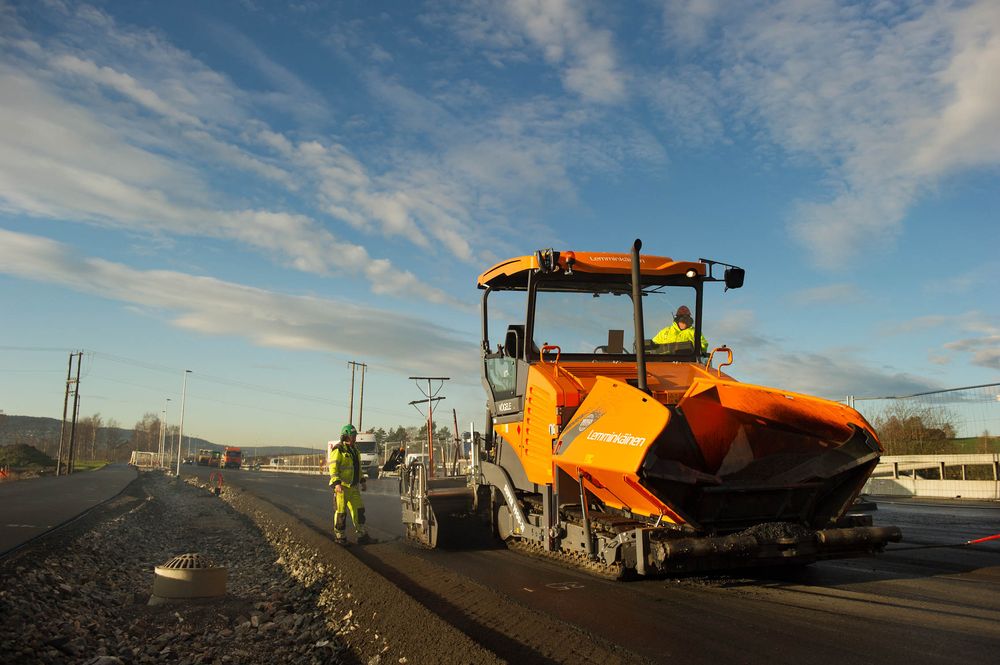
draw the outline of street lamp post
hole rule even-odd
[[[178,446],[176,462],[176,474],[179,479],[180,476],[181,452],[182,451],[183,433],[186,398],[186,389],[187,375],[191,373],[191,370],[184,370],[182,390],[182,399],[178,439]]]
[[[161,421],[161,429],[158,466],[165,469],[166,438],[167,434],[167,423],[166,421],[168,404],[171,398],[166,398],[163,412],[163,417]]]

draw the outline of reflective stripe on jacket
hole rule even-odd
[[[340,442],[334,448],[331,454],[329,463],[330,485],[342,484],[349,487],[353,486],[362,479],[360,457],[360,453],[356,446],[346,442]]]

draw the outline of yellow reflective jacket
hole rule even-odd
[[[661,330],[652,340],[655,344],[665,344],[672,343],[687,342],[694,345],[694,327],[689,327],[682,331],[677,324],[673,323],[672,325]],[[702,334],[701,341],[702,352],[707,354],[708,340]]]
[[[334,448],[330,456],[329,463],[330,485],[343,484],[349,488],[362,481],[360,452],[356,446],[348,442],[340,442]]]

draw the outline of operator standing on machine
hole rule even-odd
[[[330,484],[334,490],[335,511],[334,528],[335,539],[338,544],[346,544],[345,530],[346,526],[346,515],[348,508],[360,544],[370,542],[365,525],[365,512],[360,491],[366,490],[366,480],[361,471],[361,459],[360,452],[356,445],[357,431],[353,425],[349,424],[342,427],[340,441],[335,444],[330,452],[329,463]]]

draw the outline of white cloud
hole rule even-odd
[[[618,58],[612,40],[612,32],[596,28],[589,23],[582,4],[568,0],[508,0],[502,7],[518,23],[529,38],[542,52],[546,61],[553,65],[562,67],[562,77],[565,87],[590,102],[613,103],[624,99],[626,92],[626,75],[618,66]]]
[[[989,369],[1000,370],[1000,329],[994,328],[992,333],[958,340],[944,344],[945,349],[971,354],[971,364]]]
[[[552,191],[573,198],[565,164],[622,160],[630,152],[655,157],[656,144],[627,135],[615,157],[560,137],[567,123],[577,127],[587,119],[552,105],[544,110],[503,107],[478,120],[460,122],[430,94],[420,93],[375,75],[367,76],[372,92],[390,103],[384,107],[400,118],[418,119],[409,126],[416,136],[433,138],[434,145],[413,148],[397,141],[365,150],[366,163],[344,144],[309,131],[307,140],[275,131],[256,118],[268,95],[241,89],[159,35],[120,25],[98,9],[53,9],[66,29],[39,42],[23,39],[5,45],[12,57],[4,69],[0,169],[0,207],[7,212],[125,227],[159,235],[183,234],[238,239],[303,270],[325,272],[345,254],[359,255],[355,245],[336,240],[325,224],[341,222],[363,233],[403,240],[429,253],[441,252],[472,263],[481,251],[492,252],[505,235],[507,205],[526,205]],[[282,95],[302,97],[307,105],[320,105],[315,92],[229,28],[220,33],[230,48],[245,54]],[[231,179],[232,168],[264,180],[263,188],[244,187],[236,195],[218,189],[217,182]],[[420,285],[412,274],[385,273],[406,282],[412,294],[444,301],[441,291]],[[267,232],[278,226],[296,234],[267,241]],[[270,208],[275,200],[291,203],[295,213]]]
[[[644,80],[643,90],[650,103],[667,121],[667,126],[676,132],[678,141],[690,145],[708,144],[727,139],[722,113],[719,82],[714,75],[696,66],[679,66],[649,76]]]
[[[54,69],[73,74],[100,85],[106,86],[128,98],[145,108],[173,121],[197,126],[201,124],[197,118],[169,104],[154,91],[143,86],[131,76],[106,66],[100,67],[95,64],[72,55],[63,55],[53,58],[51,63]]]
[[[1000,369],[1000,327],[995,314],[973,310],[951,314],[924,316],[882,327],[882,333],[892,335],[900,335],[931,332],[935,344],[939,345],[929,351],[929,359],[935,364],[948,364],[956,353],[968,354],[971,364],[990,369]],[[942,344],[942,339],[950,340]]]
[[[459,37],[471,44],[489,49],[484,56],[499,66],[508,61],[525,62],[525,48],[530,46],[540,53],[545,62],[558,70],[564,87],[589,103],[612,104],[624,101],[627,96],[628,73],[621,67],[611,31],[594,26],[589,18],[586,4],[567,0],[505,0],[501,2],[468,2],[457,5],[455,13],[442,20],[448,22]]]
[[[280,113],[309,122],[329,123],[332,119],[332,110],[320,93],[287,68],[280,64],[270,57],[250,38],[227,25],[216,23],[210,23],[209,28],[223,45],[234,53],[242,63],[253,66],[269,85],[263,89],[247,93],[252,95],[263,104]]]
[[[924,379],[908,373],[885,368],[877,368],[856,360],[844,354],[826,353],[785,353],[769,355],[764,361],[756,360],[749,363],[745,371],[734,365],[733,372],[743,380],[841,401],[848,395],[867,397],[910,394],[943,388]]]
[[[666,36],[669,43],[676,47],[685,48],[698,46],[705,42],[714,21],[725,7],[721,0],[671,0],[663,4],[663,19]]]
[[[1000,77],[996,76],[1000,68],[1000,4],[988,1],[973,4],[964,10],[946,17],[954,48],[946,69],[938,74],[938,80],[949,92],[946,106],[930,118],[921,118],[916,124],[919,131],[926,130],[928,135],[919,143],[909,166],[917,173],[935,177],[955,169],[997,164],[1000,159]]]
[[[924,286],[925,290],[930,293],[941,293],[950,295],[970,293],[977,289],[989,289],[1000,280],[1000,262],[993,261],[956,273],[949,273],[930,277]]]
[[[425,247],[429,245],[419,229],[404,228],[409,211],[396,212],[357,194],[357,186],[372,183],[363,166],[341,145],[323,148],[325,176],[317,179],[300,159],[313,144],[304,143],[300,152],[290,140],[249,119],[253,111],[243,92],[153,35],[121,29],[99,11],[80,12],[86,15],[69,22],[82,30],[99,24],[106,38],[91,56],[110,58],[116,66],[99,64],[70,43],[54,40],[44,48],[32,49],[24,39],[12,47],[10,63],[0,67],[0,211],[122,228],[151,234],[211,237],[239,241],[300,270],[322,274],[345,269],[368,277],[375,291],[458,305],[440,289],[422,283],[413,274],[371,257],[364,247],[338,239],[314,216],[250,206],[213,187],[216,166],[235,167],[261,177],[295,195],[308,183],[317,181],[316,200],[323,203],[322,187],[355,185],[354,195],[335,197],[317,210],[363,226],[373,220]],[[435,191],[389,181],[381,191],[373,184],[369,196],[399,202],[429,219],[433,234],[451,251],[467,259],[472,252],[460,227],[447,216],[447,200],[435,200]],[[225,122],[242,122],[238,133],[219,123],[215,109],[239,107]],[[238,143],[244,125],[250,129],[245,146]],[[115,95],[126,98],[140,110],[114,100]]]
[[[432,371],[460,376],[474,374],[477,354],[475,342],[458,336],[430,320],[339,300],[284,294],[215,279],[162,270],[138,270],[122,264],[89,257],[81,258],[70,248],[49,239],[0,229],[0,272],[18,278],[55,284],[141,308],[168,312],[174,326],[205,334],[245,337],[256,345],[300,350],[323,351],[368,357],[396,369],[399,373]]]
[[[705,320],[706,335],[712,348],[725,344],[731,348],[751,351],[767,349],[781,340],[770,331],[766,331],[762,334],[757,333],[763,329],[756,319],[755,313],[751,310],[745,309],[726,309],[718,320]]]
[[[684,52],[692,48],[700,57],[701,73],[668,71],[649,76],[660,85],[650,93],[656,105],[694,140],[713,139],[718,117],[727,115],[733,131],[755,131],[754,138],[767,137],[794,159],[826,170],[827,197],[801,201],[792,209],[791,230],[825,268],[850,266],[852,257],[875,248],[891,246],[903,227],[908,210],[942,179],[960,170],[1000,164],[1000,80],[994,75],[1000,66],[1000,4],[987,0],[958,3],[934,0],[903,4],[775,0],[762,4],[720,8],[718,3],[696,0],[668,5],[664,15],[668,48]],[[705,127],[695,125],[683,110],[687,99],[700,99],[698,116],[707,118]]]

